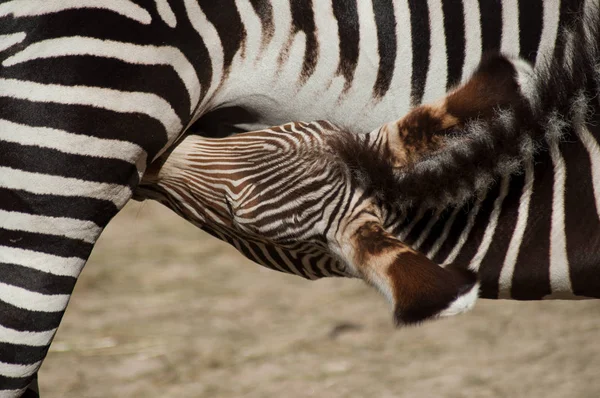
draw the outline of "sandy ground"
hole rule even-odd
[[[227,245],[207,236],[156,203],[131,204],[108,226],[83,273],[40,376],[42,397],[455,397],[600,397],[600,301],[530,303],[481,301],[470,314],[411,328],[394,329],[386,302],[360,281],[335,279],[311,282],[262,268],[248,261]]]

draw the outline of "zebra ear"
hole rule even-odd
[[[431,104],[425,104],[415,108],[404,117],[397,122],[406,137],[414,135],[431,134],[438,133],[453,127],[460,127],[469,121],[479,118],[487,119],[496,115],[498,109],[511,107],[519,105],[525,99],[523,91],[532,78],[533,69],[524,60],[513,60],[501,55],[492,55],[484,58],[467,82],[451,91],[441,100]]]
[[[512,60],[500,55],[485,57],[472,76],[466,83],[451,91],[439,101],[416,107],[399,120],[384,125],[371,134],[384,134],[388,144],[386,156],[395,167],[403,167],[443,147],[449,133],[461,128],[468,122],[479,118],[488,119],[496,115],[499,109],[521,105],[525,98],[523,91],[531,81],[532,68],[526,62],[519,60]]]
[[[452,268],[443,268],[434,263],[421,253],[413,250],[384,230],[380,224],[370,221],[365,223],[357,229],[352,240],[354,256],[354,263],[359,273],[367,282],[375,287],[387,297],[394,307],[394,318],[397,325],[414,324],[425,320],[462,313],[472,308],[478,296],[478,283],[475,274],[468,270],[460,270]]]
[[[518,59],[510,59],[502,55],[497,54],[484,57],[468,81],[446,95],[440,107],[443,113],[452,117],[460,124],[464,124],[470,120],[481,118],[487,119],[494,116],[499,108],[507,108],[519,105],[525,98],[524,91],[533,78],[533,68],[525,61]]]

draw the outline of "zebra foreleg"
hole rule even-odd
[[[34,378],[27,388],[27,389],[22,396],[22,398],[38,398],[40,397],[38,381],[38,373],[34,374]]]

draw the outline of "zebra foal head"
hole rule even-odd
[[[456,314],[471,309],[477,297],[478,287],[476,275],[467,269],[442,268],[398,239],[389,228],[393,221],[402,217],[403,210],[395,207],[389,195],[403,196],[394,188],[399,175],[409,172],[412,165],[443,149],[447,142],[455,138],[454,131],[472,119],[491,117],[497,109],[521,101],[517,70],[509,60],[499,56],[485,60],[469,81],[436,103],[418,107],[401,119],[387,124],[366,135],[357,135],[325,121],[307,123],[297,122],[220,139],[211,139],[189,134],[167,153],[149,167],[137,192],[138,197],[153,198],[163,203],[191,222],[233,245],[250,259],[268,267],[313,279],[325,276],[347,276],[361,278],[379,290],[392,303],[396,324],[409,324],[435,317]]]

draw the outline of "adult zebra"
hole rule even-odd
[[[309,278],[336,275],[360,277],[381,291],[393,305],[396,323],[403,324],[466,311],[478,297],[473,272],[479,273],[483,297],[496,298],[500,295],[520,299],[600,297],[600,280],[598,266],[600,234],[600,180],[598,174],[600,129],[600,2],[590,2],[573,27],[562,33],[567,39],[559,55],[534,70],[501,56],[485,58],[467,83],[450,92],[443,101],[417,107],[403,118],[361,136],[326,122],[293,123],[222,139],[211,139],[189,134],[149,168],[140,185],[139,194],[154,197],[190,221],[234,245],[248,258],[271,268]]]
[[[219,134],[215,121],[249,129],[300,119],[326,119],[364,132],[407,111],[411,105],[439,96],[471,71],[484,51],[498,48],[533,61],[554,51],[556,34],[583,0],[553,1],[408,1],[273,1],[260,0],[194,1],[157,0],[137,3],[129,0],[94,1],[90,0],[13,0],[0,3],[0,327],[0,396],[19,396],[36,374],[63,314],[75,282],[101,230],[131,196],[148,162],[164,151],[195,120],[216,109],[200,128],[211,134]]]

